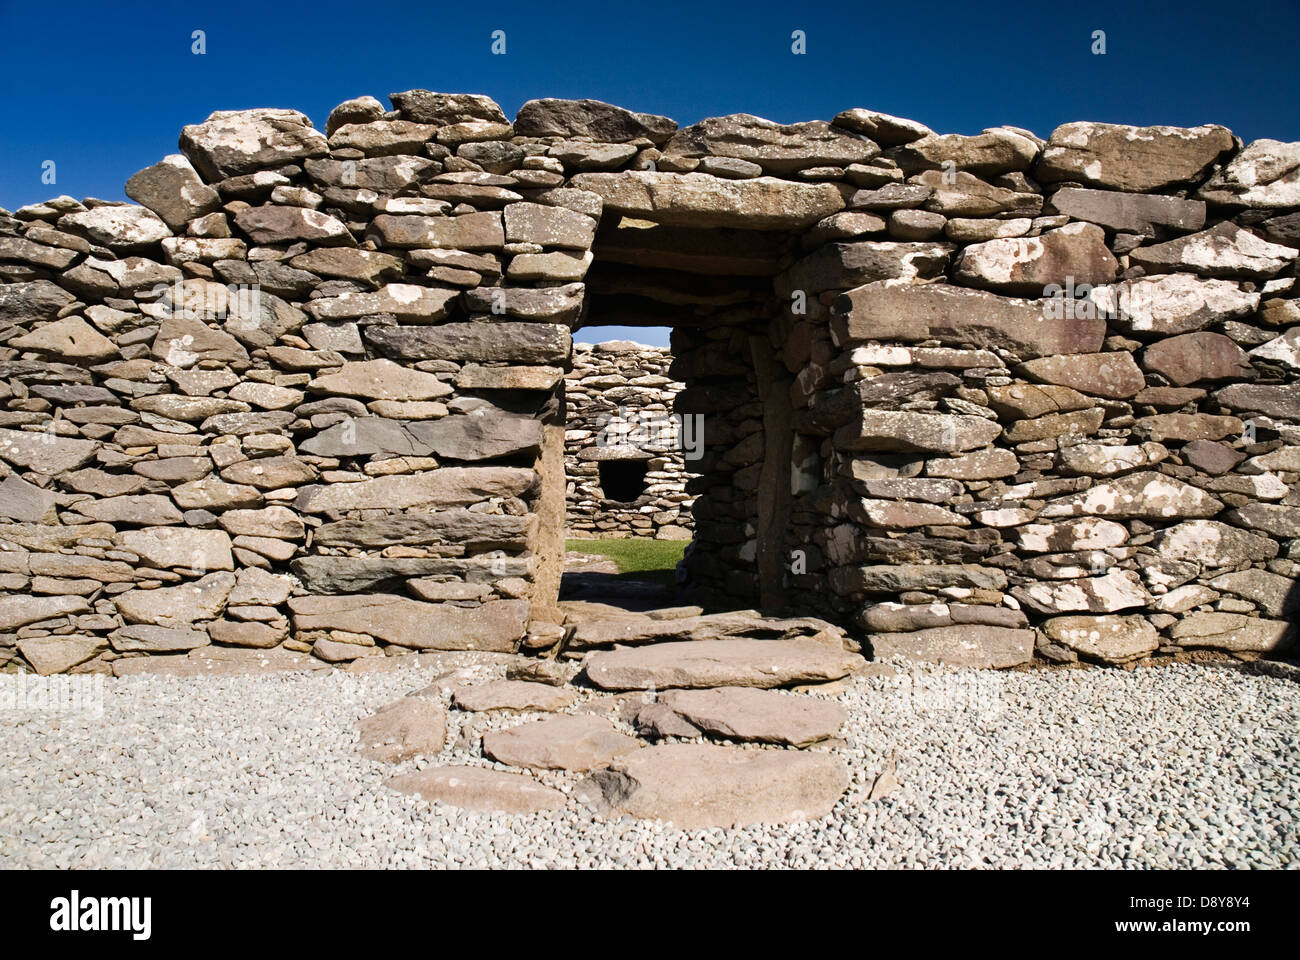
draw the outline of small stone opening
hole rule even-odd
[[[600,485],[606,499],[624,504],[634,504],[646,495],[648,460],[605,460],[598,463],[598,469]]]

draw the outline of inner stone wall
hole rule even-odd
[[[0,658],[8,670],[131,672],[142,657],[318,657],[335,662],[425,648],[548,649],[563,635],[554,601],[562,555],[564,389],[573,329],[591,306],[671,305],[677,412],[703,417],[705,453],[690,484],[696,537],[685,564],[691,587],[709,604],[814,613],[856,628],[875,654],[994,666],[1079,656],[1111,662],[1201,646],[1254,655],[1287,646],[1300,518],[1300,315],[1294,283],[1300,236],[1300,144],[1241,142],[1225,129],[1064,124],[1046,140],[1014,127],[959,137],[864,109],[790,126],[737,114],[688,126],[592,101],[529,101],[512,124],[487,97],[411,92],[341,104],[321,134],[295,110],[222,111],[182,131],[180,152],[133,176],[126,189],[140,206],[61,198],[0,215],[0,487]]]
[[[567,478],[567,526],[572,537],[633,536],[680,540],[691,539],[693,496],[685,491],[691,468],[683,449],[678,420],[673,418],[674,400],[683,385],[668,374],[673,359],[668,349],[627,341],[610,341],[594,345],[575,344],[571,368],[565,379],[566,410],[565,467]],[[617,499],[601,486],[601,463],[639,463],[645,467],[645,492],[633,500]]]

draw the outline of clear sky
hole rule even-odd
[[[744,111],[782,122],[830,118],[845,107],[862,106],[919,120],[939,132],[975,133],[1000,123],[1025,127],[1045,136],[1060,123],[1077,120],[1180,125],[1223,123],[1245,139],[1300,140],[1299,0],[1253,0],[1249,3],[1001,4],[976,0],[875,3],[867,1],[795,4],[768,0],[499,2],[353,2],[93,3],[0,0],[0,131],[0,206],[10,209],[60,194],[125,200],[121,186],[133,172],[176,150],[179,129],[214,110],[269,106],[301,109],[321,128],[332,106],[351,97],[417,88],[489,94],[511,115],[533,97],[595,98],[690,123],[706,117]],[[806,37],[806,54],[793,54],[791,34],[800,29]],[[492,33],[505,31],[505,55],[491,53]],[[663,331],[633,331],[644,342],[666,343]],[[609,339],[628,333],[603,327],[584,339]],[[54,160],[56,183],[42,183],[42,164]],[[1096,30],[1105,31],[1105,55],[1091,53]],[[192,53],[195,30],[204,30],[205,54]]]

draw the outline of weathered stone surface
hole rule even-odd
[[[1006,574],[997,568],[980,566],[975,564],[921,564],[901,563],[872,565],[832,573],[832,587],[843,592],[896,593],[911,590],[935,590],[949,587],[1000,590],[1007,586]]]
[[[1040,553],[1099,550],[1122,545],[1128,540],[1127,530],[1122,524],[1112,521],[1089,517],[1049,524],[1029,524],[1018,528],[1015,532],[1022,550]]]
[[[738,181],[697,173],[683,175],[648,171],[631,171],[620,173],[582,173],[572,178],[572,186],[600,195],[608,211],[672,226],[709,227],[735,227],[760,230],[779,230],[804,228],[844,208],[844,199],[831,184],[805,184],[767,177]]]
[[[199,175],[181,153],[171,153],[150,167],[146,167],[126,182],[126,195],[157,213],[174,232],[181,232],[188,222],[213,211],[221,204],[221,196],[199,179]]]
[[[102,637],[88,636],[61,635],[20,640],[17,645],[18,651],[37,673],[42,676],[62,673],[95,657],[109,646]]]
[[[1297,249],[1266,241],[1228,220],[1205,231],[1155,245],[1137,248],[1129,254],[1132,263],[1142,267],[1149,273],[1166,273],[1182,270],[1189,271],[1205,277],[1266,279],[1276,275],[1300,254]]]
[[[1044,233],[1040,237],[995,239],[965,247],[956,264],[954,278],[960,283],[1006,293],[1041,297],[1052,284],[1061,289],[1069,282],[1093,285],[1109,283],[1116,278],[1118,263],[1107,247],[1103,230],[1092,224],[1073,223]]]
[[[896,161],[905,173],[911,174],[921,170],[955,169],[982,176],[994,176],[998,174],[1027,169],[1038,154],[1038,143],[1030,138],[1004,128],[985,131],[975,136],[952,134],[925,137],[889,151],[886,156]]]
[[[577,696],[572,689],[558,688],[549,684],[515,680],[497,680],[482,684],[455,688],[451,703],[458,709],[475,712],[502,711],[519,712],[534,711],[555,712],[573,704]]]
[[[1300,420],[1300,384],[1268,385],[1234,384],[1218,390],[1215,396],[1219,404],[1236,412],[1253,412],[1288,420]],[[4,455],[0,449],[0,456]]]
[[[762,742],[804,747],[837,735],[847,715],[842,707],[833,701],[800,695],[789,695],[770,690],[735,687],[724,687],[707,690],[678,690],[665,692],[658,700],[698,729],[730,740]]]
[[[1243,427],[1242,421],[1235,417],[1206,414],[1161,414],[1138,419],[1133,425],[1132,431],[1135,437],[1159,443],[1168,440],[1186,441],[1217,440],[1241,434]]]
[[[228,572],[216,572],[177,587],[129,591],[116,597],[117,610],[130,624],[151,624],[170,627],[185,627],[199,620],[210,620],[219,615],[224,608],[228,597],[235,585],[235,576]]]
[[[506,322],[496,324],[468,323],[449,323],[431,327],[395,326],[370,326],[365,331],[365,339],[386,355],[407,360],[445,359],[460,362],[495,362],[529,364],[554,364],[566,362],[570,352],[571,338],[567,326],[553,323],[522,323]]]
[[[470,413],[410,424],[408,432],[433,451],[438,457],[451,460],[474,461],[538,452],[542,443],[543,425],[533,418],[513,415],[494,407],[486,407]]]
[[[1036,381],[1070,387],[1083,393],[1117,399],[1126,399],[1134,396],[1146,386],[1144,374],[1128,352],[1112,352],[1040,357],[1022,363],[1017,371]]]
[[[931,129],[920,123],[915,121],[861,108],[854,108],[837,114],[832,121],[834,125],[848,129],[864,135],[876,143],[886,147],[896,146],[933,135]]]
[[[398,763],[416,756],[433,756],[444,748],[446,736],[446,719],[441,705],[422,697],[408,696],[389,704],[358,723],[362,755],[379,762]]]
[[[857,286],[872,281],[901,278],[933,278],[941,272],[952,249],[950,245],[929,243],[904,243],[889,241],[862,241],[862,242],[826,244],[796,263],[776,281],[778,296],[788,297],[796,290],[802,290],[809,296],[826,290]]]
[[[917,284],[886,280],[861,286],[837,297],[832,309],[832,332],[838,344],[867,339],[913,342],[935,338],[944,343],[983,348],[1003,347],[1026,359],[1048,355],[1094,353],[1100,349],[1105,333],[1104,320],[1046,316],[1043,303],[1002,297],[992,294],[944,284]]]
[[[591,99],[573,100],[545,98],[526,101],[517,114],[514,126],[517,135],[535,137],[589,137],[596,142],[621,143],[645,137],[660,146],[667,141],[677,129],[676,123],[667,117],[633,112],[617,106]]]
[[[619,732],[610,721],[592,714],[551,718],[487,733],[483,738],[483,753],[494,760],[513,766],[535,769],[586,771],[606,766],[615,758],[641,748],[642,744],[635,738]]]
[[[427,800],[475,811],[523,814],[559,809],[565,805],[565,795],[559,791],[541,784],[529,776],[507,773],[480,767],[458,766],[440,766],[400,775],[387,781],[385,785],[400,792],[415,795]]]
[[[818,641],[801,639],[781,640],[721,639],[663,643],[591,654],[584,665],[590,682],[603,689],[641,689],[671,687],[689,688],[731,686],[768,688],[803,682],[834,680],[847,675],[863,662],[860,656]]]
[[[88,612],[91,608],[83,598],[74,596],[0,596],[0,631],[11,631],[28,624],[57,618],[61,616]]]
[[[294,268],[311,272],[326,277],[333,277],[363,281],[370,284],[377,284],[382,280],[399,279],[403,269],[402,260],[387,253],[344,247],[325,247],[311,250],[293,257],[289,264]]]
[[[108,640],[116,652],[143,652],[154,653],[186,651],[206,646],[210,643],[207,631],[184,626],[176,627],[147,624],[134,624],[116,629],[109,634]]]
[[[1255,502],[1248,503],[1227,512],[1224,516],[1224,520],[1251,530],[1257,530],[1275,537],[1290,538],[1300,536],[1300,507],[1287,505]]]
[[[500,107],[488,96],[476,94],[458,94],[438,93],[423,89],[415,89],[390,95],[389,99],[404,119],[418,123],[443,126],[474,121],[482,121],[505,124],[507,120]]]
[[[180,148],[207,182],[211,182],[326,154],[328,150],[326,138],[312,127],[309,119],[298,111],[282,109],[255,109],[238,111],[215,111],[201,124],[186,126],[181,134]]]
[[[75,302],[76,298],[48,280],[36,280],[29,282],[0,284],[0,318],[19,325],[55,319],[62,308]]]
[[[732,611],[722,613],[693,616],[669,617],[634,616],[596,620],[577,624],[566,645],[567,649],[577,651],[601,647],[659,644],[667,642],[715,640],[747,634],[783,639],[838,632],[833,625],[815,618],[788,618],[765,617],[755,611]]]
[[[1042,182],[1078,181],[1091,185],[1132,192],[1154,191],[1198,180],[1221,154],[1234,148],[1232,133],[1220,125],[1183,128],[1164,126],[1143,127],[1089,122],[1076,122],[1062,125],[1053,131],[1035,169],[1035,178]]]
[[[1176,386],[1185,386],[1193,383],[1231,380],[1236,381],[1253,379],[1256,375],[1245,352],[1229,338],[1219,333],[1203,331],[1164,339],[1147,347],[1143,355],[1144,368],[1163,375]]]
[[[1209,585],[1217,590],[1233,594],[1255,603],[1264,614],[1274,618],[1287,617],[1293,619],[1300,606],[1300,592],[1294,579],[1256,568],[1222,574],[1210,581]]]
[[[1151,466],[1169,458],[1169,449],[1157,442],[1149,442],[1140,446],[1099,444],[1074,444],[1063,446],[1056,463],[1062,472],[1088,476],[1113,476]]]
[[[1048,638],[1073,650],[1088,659],[1111,663],[1122,663],[1150,654],[1160,645],[1159,633],[1143,616],[1065,616],[1046,620],[1040,627]]]
[[[221,530],[199,530],[164,526],[122,531],[121,538],[122,546],[138,555],[144,562],[155,567],[201,570],[234,570],[229,536]]]
[[[158,495],[137,495],[113,497],[79,503],[76,508],[80,514],[99,521],[147,525],[156,525],[180,523],[184,519],[169,497]]]
[[[35,523],[47,522],[53,518],[55,505],[59,502],[59,498],[54,494],[13,475],[0,482],[0,516],[6,519]]]
[[[308,389],[318,393],[360,397],[367,399],[384,399],[405,401],[434,399],[450,394],[451,388],[434,375],[403,366],[386,359],[377,359],[361,362],[348,362],[337,372],[314,378],[308,385]]]
[[[143,252],[164,238],[171,236],[171,231],[161,218],[145,207],[130,205],[108,205],[65,215],[58,220],[59,229],[85,236],[92,241],[117,251],[130,252]]]
[[[1259,306],[1259,293],[1243,291],[1237,282],[1201,278],[1191,274],[1173,273],[1098,287],[1091,291],[1090,298],[1107,317],[1111,317],[1118,327],[1132,333],[1171,335],[1193,332],[1216,323],[1249,315]]]
[[[1271,652],[1287,649],[1295,644],[1295,628],[1290,622],[1248,617],[1244,615],[1218,612],[1200,612],[1186,615],[1169,629],[1170,638],[1180,646],[1199,648],[1205,647],[1238,651]]]
[[[959,667],[1001,669],[1029,662],[1033,656],[1035,631],[976,624],[964,624],[960,626],[938,627],[909,632],[871,634],[869,638],[876,659],[894,658]]]
[[[440,543],[456,543],[472,550],[521,548],[526,545],[530,532],[536,525],[536,519],[527,516],[495,515],[461,509],[448,509],[421,513],[395,515],[372,520],[348,520],[325,524],[317,528],[313,541],[321,545],[377,548],[389,545],[424,545]]]
[[[1285,143],[1268,139],[1260,139],[1249,144],[1201,187],[1196,196],[1214,203],[1268,209],[1300,206],[1300,142]]]
[[[1133,570],[1113,570],[1103,576],[1082,578],[1070,581],[1046,581],[1012,588],[1012,595],[1019,601],[1038,613],[1051,614],[1074,611],[1104,613],[1145,606],[1151,599]]]
[[[345,293],[335,297],[317,299],[308,304],[307,309],[316,320],[339,321],[381,314],[389,314],[399,319],[427,323],[446,318],[448,306],[460,294],[453,290],[437,289],[402,283],[391,283],[374,292]]]
[[[83,466],[93,459],[100,445],[95,442],[58,436],[51,433],[0,429],[0,459],[14,466],[47,476],[54,476]]]
[[[1001,432],[1001,427],[996,421],[974,416],[875,410],[867,409],[859,412],[853,419],[835,432],[834,441],[837,448],[847,450],[875,450],[955,453],[983,447],[994,440]]]
[[[236,338],[225,332],[213,329],[196,318],[171,316],[163,320],[151,348],[151,356],[172,366],[183,368],[190,368],[204,360],[243,365],[248,363],[248,353]]]
[[[1105,190],[1066,187],[1052,194],[1050,201],[1057,211],[1079,220],[1095,223],[1114,231],[1156,236],[1158,227],[1182,231],[1196,231],[1204,228],[1206,209],[1204,201],[1182,199],[1177,197],[1128,193]]]
[[[1158,519],[1212,517],[1223,508],[1222,502],[1199,488],[1156,472],[1144,471],[1098,484],[1085,491],[1050,501],[1040,514],[1045,518],[1084,515],[1102,515],[1117,518]]]
[[[848,775],[842,760],[826,752],[749,750],[704,744],[665,744],[640,750],[616,760],[608,769],[594,773],[581,790],[602,816],[624,816],[667,821],[679,829],[728,828],[760,823],[781,823],[814,819],[827,815],[848,787]]]
[[[585,250],[591,247],[595,235],[596,221],[592,218],[568,209],[527,202],[509,204],[504,211],[505,234],[507,242],[537,243],[545,246]]]
[[[490,498],[519,496],[532,487],[537,475],[530,469],[507,467],[447,467],[415,474],[383,477],[351,483],[306,487],[295,504],[301,511],[312,513],[340,510],[377,508],[400,509],[434,504],[440,507],[462,506]]]
[[[306,241],[324,246],[353,244],[354,240],[344,224],[336,218],[323,212],[304,208],[267,205],[244,209],[235,214],[235,223],[254,243],[260,245],[291,244],[297,241]]]
[[[479,212],[456,217],[436,217],[416,215],[380,215],[373,220],[372,227],[386,246],[397,248],[448,249],[468,251],[487,251],[500,250],[506,241],[501,216],[499,212]]]
[[[841,166],[868,161],[879,153],[879,148],[873,143],[822,121],[813,121],[784,125],[747,114],[708,118],[676,132],[663,151],[670,156],[699,157],[707,155],[736,158],[758,163],[767,173],[788,174],[808,167]]]
[[[336,629],[369,635],[386,642],[415,649],[480,650],[511,651],[523,635],[528,612],[528,602],[519,600],[492,601],[475,608],[460,607],[449,604],[429,604],[398,596],[376,595],[313,596],[296,597],[289,600],[296,631]]]

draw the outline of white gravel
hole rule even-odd
[[[474,814],[393,793],[381,784],[393,772],[436,762],[419,760],[392,768],[358,757],[356,719],[434,679],[433,668],[354,676],[339,672],[186,679],[139,677],[106,681],[103,716],[7,716],[0,751],[0,867],[178,867],[739,866],[1110,867],[1295,866],[1300,863],[1300,684],[1213,667],[1183,665],[1132,671],[1091,669],[1001,673],[910,672],[895,678],[857,678],[839,698],[851,712],[844,742],[832,748],[850,765],[851,788],[827,819],[781,826],[684,831],[648,821],[599,821],[574,799],[564,811],[532,816]],[[437,762],[486,762],[463,745],[489,727],[517,724],[530,717],[451,713],[447,748]],[[869,788],[892,755],[900,788],[879,800],[866,799]],[[570,792],[580,776],[554,773],[541,778]],[[502,675],[500,663],[471,668],[478,678]]]

